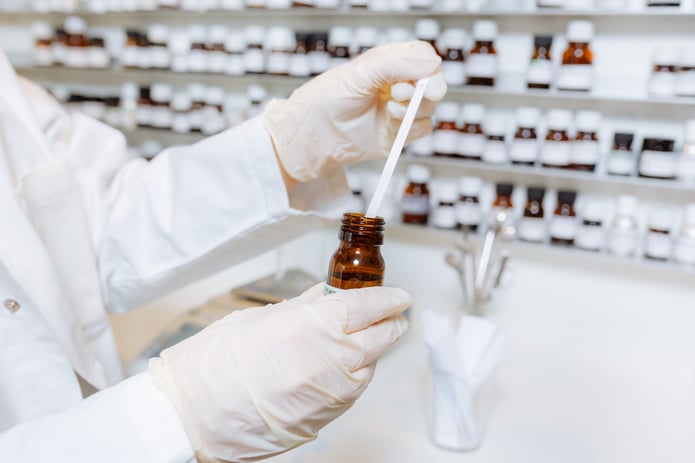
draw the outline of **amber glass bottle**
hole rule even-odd
[[[593,53],[590,47],[590,42],[593,36],[593,23],[586,21],[572,21],[568,27],[567,35],[568,45],[562,56],[562,64],[559,71],[557,79],[557,87],[559,90],[590,91],[593,85]]]
[[[329,294],[341,290],[382,285],[385,268],[385,264],[379,248],[383,243],[383,235],[385,224],[384,219],[380,217],[368,217],[362,214],[354,213],[345,213],[343,217],[339,235],[340,244],[330,262],[326,287],[324,293]]]

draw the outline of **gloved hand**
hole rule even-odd
[[[404,107],[408,105],[392,100],[391,85],[405,81],[415,81],[423,77],[432,76],[409,136],[408,141],[428,135],[432,131],[431,118],[434,113],[436,101],[441,100],[446,92],[446,84],[439,70],[441,59],[427,42],[414,41],[403,43],[394,43],[371,49],[358,57],[315,78],[294,91],[288,99],[270,101],[263,113],[264,121],[281,163],[289,176],[301,182],[316,179],[325,167],[350,165],[362,160],[375,159],[387,155],[404,115]],[[412,92],[397,91],[393,96],[400,100],[411,97]]]
[[[154,382],[174,404],[200,461],[249,462],[283,452],[315,438],[320,429],[348,409],[364,390],[372,378],[377,359],[402,337],[407,328],[407,321],[399,314],[411,304],[411,297],[404,291],[396,288],[376,287],[351,290],[324,296],[323,285],[318,285],[298,297],[275,305],[236,312],[213,324],[194,336],[162,352],[161,356],[150,361],[150,373]]]

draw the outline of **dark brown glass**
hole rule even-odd
[[[504,209],[511,208],[513,207],[512,198],[511,194],[508,195],[504,194],[498,194],[495,199],[493,203],[493,208],[497,208]]]
[[[654,256],[646,252],[645,254],[645,258],[651,260],[664,262],[668,260],[668,258],[666,257],[660,257]],[[651,227],[653,228],[649,228],[648,232],[651,233],[657,234],[670,235],[670,231],[668,230],[659,229],[655,228]]]
[[[542,201],[537,200],[533,199],[528,199],[525,207],[523,216],[527,218],[544,218],[544,210],[542,205]]]
[[[565,130],[557,130],[549,129],[545,139],[546,141],[563,142],[569,143],[569,136]],[[542,167],[555,168],[567,168],[570,166],[561,166],[542,163]]]
[[[574,208],[574,204],[569,202],[565,202],[558,204],[554,212],[554,216],[565,217],[576,217],[576,212]],[[563,239],[551,236],[551,243],[559,245],[572,246],[574,243],[574,239]]]
[[[574,141],[580,141],[598,142],[598,138],[595,132],[588,132],[578,131]],[[596,164],[582,164],[572,163],[570,166],[571,169],[579,171],[590,172],[594,172],[596,169]]]
[[[342,290],[382,285],[385,268],[385,264],[379,248],[383,243],[383,234],[386,222],[380,217],[367,217],[363,214],[353,213],[346,213],[343,217],[339,235],[340,241],[339,247],[331,259],[329,267],[327,285]]]
[[[531,61],[539,60],[546,61],[551,61],[550,47],[542,46],[536,46],[532,55]],[[532,89],[549,89],[551,84],[547,83],[532,83],[527,83],[527,88]]]
[[[430,192],[426,183],[419,183],[411,182],[406,188],[404,192],[404,196],[427,196],[429,199]],[[409,224],[426,225],[428,221],[429,213],[421,214],[412,214],[403,212],[402,217],[402,222]]]
[[[435,128],[435,130],[446,130],[457,131],[458,129],[455,121],[440,121]],[[433,154],[434,156],[443,157],[453,157],[457,155],[454,153],[445,153],[434,151]]]
[[[461,132],[464,133],[474,135],[484,135],[484,133],[481,124],[477,123],[472,124],[470,123],[465,123],[461,129]],[[481,161],[481,155],[469,155],[465,153],[459,153],[458,157],[469,160],[476,160]]]
[[[469,51],[471,55],[476,54],[481,54],[496,55],[497,52],[492,41],[476,41],[473,48]],[[495,82],[495,77],[483,77],[469,76],[466,81],[467,85],[486,86],[494,86]]]
[[[525,140],[537,140],[538,136],[535,128],[518,127],[518,128],[514,135],[514,139]],[[513,160],[510,162],[514,165],[526,165],[530,166],[534,165],[534,161],[523,162],[521,161]]]

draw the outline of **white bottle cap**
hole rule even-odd
[[[233,30],[228,34],[224,43],[226,51],[232,53],[242,53],[246,48],[246,43],[244,35],[242,31],[237,30]]]
[[[440,184],[438,190],[437,195],[439,202],[451,203],[455,203],[458,201],[459,195],[456,183],[449,181],[445,181]]]
[[[358,46],[363,47],[373,47],[377,45],[378,41],[378,31],[376,28],[367,26],[362,26],[356,29],[356,41]]]
[[[435,40],[439,37],[440,33],[440,28],[439,24],[436,20],[432,19],[421,19],[416,22],[415,32],[415,36],[419,39],[424,40]]]
[[[686,206],[685,210],[684,219],[684,225],[689,226],[695,226],[695,203],[691,203]]]
[[[656,47],[653,56],[653,63],[660,65],[676,66],[678,64],[680,55],[680,48],[677,46],[665,46],[661,45]]]
[[[497,35],[498,31],[496,22],[489,20],[479,20],[474,23],[472,32],[474,40],[479,41],[494,41]]]
[[[546,120],[547,118],[547,127],[553,130],[564,131],[568,130],[571,123],[572,118],[572,114],[570,110],[560,109],[552,109],[547,112]]]
[[[685,128],[685,137],[684,139],[685,143],[691,144],[695,144],[695,119],[691,119],[686,121]]]
[[[464,50],[467,36],[466,30],[461,28],[450,28],[445,30],[442,39],[442,48],[447,49],[457,49]]]
[[[461,119],[464,123],[481,124],[485,113],[485,109],[483,105],[471,103],[467,103],[463,104],[461,112]]]
[[[249,108],[250,104],[249,98],[246,94],[238,93],[232,93],[226,96],[224,107],[226,111],[239,112],[245,112]]]
[[[598,132],[600,126],[601,120],[601,114],[596,111],[578,111],[576,115],[575,122],[575,127],[577,131],[588,133],[593,133]]]
[[[680,66],[685,67],[695,67],[695,47],[690,46],[684,49],[681,56],[680,61]]]
[[[334,47],[349,47],[351,43],[352,39],[352,31],[349,27],[343,26],[335,26],[330,29],[329,34],[329,46]]]
[[[408,167],[407,176],[409,181],[415,183],[427,183],[430,178],[430,172],[427,167],[422,165],[415,164]]]
[[[220,25],[213,25],[208,28],[207,33],[207,43],[212,44],[224,44],[226,41],[228,33],[227,27]]]
[[[160,24],[151,24],[147,30],[147,37],[150,42],[157,44],[164,44],[168,42],[169,38],[169,32],[167,26]]]
[[[268,31],[266,45],[267,49],[278,51],[294,51],[296,44],[295,34],[291,28],[284,26],[273,26]]]
[[[590,42],[593,38],[594,32],[594,27],[592,22],[583,20],[576,20],[569,22],[567,30],[567,38],[568,42],[586,43]]]
[[[605,209],[603,203],[597,200],[590,200],[586,205],[584,210],[583,219],[588,221],[595,222],[602,222],[604,218]]]
[[[206,87],[204,85],[197,83],[193,83],[188,86],[187,91],[190,97],[193,102],[204,102],[205,98],[206,91]]]
[[[137,100],[139,97],[139,89],[138,85],[132,82],[126,82],[121,86],[121,90],[120,95],[122,100]]]
[[[34,38],[44,40],[51,40],[54,34],[53,28],[48,22],[42,21],[34,21],[31,27],[33,36]]]
[[[459,181],[459,193],[464,196],[475,197],[479,195],[483,185],[482,179],[478,177],[462,177]]]
[[[650,228],[658,230],[666,230],[670,231],[673,224],[673,215],[671,210],[662,208],[651,210],[648,222]]]
[[[517,122],[518,127],[527,128],[534,128],[537,126],[540,116],[540,112],[538,108],[532,107],[519,107],[516,112],[516,116]]]
[[[150,87],[150,96],[153,102],[160,103],[166,103],[171,101],[172,95],[172,89],[171,85],[164,83],[153,83]]]
[[[246,43],[249,45],[263,45],[265,36],[265,31],[263,27],[258,25],[249,25],[245,27],[244,32]]]
[[[187,111],[191,109],[191,98],[187,92],[177,92],[174,96],[172,100],[171,106],[174,111],[181,111],[179,112]]]
[[[206,31],[205,27],[199,24],[195,24],[188,27],[188,35],[190,39],[191,43],[200,44],[205,43],[206,39]]]
[[[207,87],[205,94],[205,100],[204,100],[207,105],[218,106],[223,106],[225,98],[225,93],[223,87]]]
[[[169,47],[172,52],[176,54],[182,54],[186,53],[190,50],[191,44],[190,36],[186,33],[181,31],[176,32],[172,33],[171,38],[169,42]]]
[[[454,102],[448,101],[438,102],[436,109],[436,119],[439,121],[454,122],[458,119],[459,111],[459,104]]]
[[[390,27],[388,31],[387,41],[390,43],[397,42],[406,42],[410,41],[414,38],[412,33],[410,29],[402,27]]]
[[[507,131],[507,126],[505,118],[499,114],[491,115],[485,118],[484,127],[484,132],[488,135],[505,136]]]
[[[630,195],[619,195],[617,203],[617,215],[630,216],[634,216],[637,210],[638,202],[637,197]]]
[[[86,33],[87,27],[85,22],[83,18],[74,16],[70,16],[65,19],[64,24],[65,31],[69,34],[74,35],[81,35]]]
[[[254,84],[248,87],[247,92],[248,97],[251,102],[264,102],[267,98],[267,90],[263,86]]]

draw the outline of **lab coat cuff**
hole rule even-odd
[[[128,412],[152,458],[151,461],[157,463],[187,463],[195,461],[194,453],[179,417],[174,407],[161,390],[155,386],[148,372],[135,376],[125,381],[122,385],[125,389],[127,401]]]

